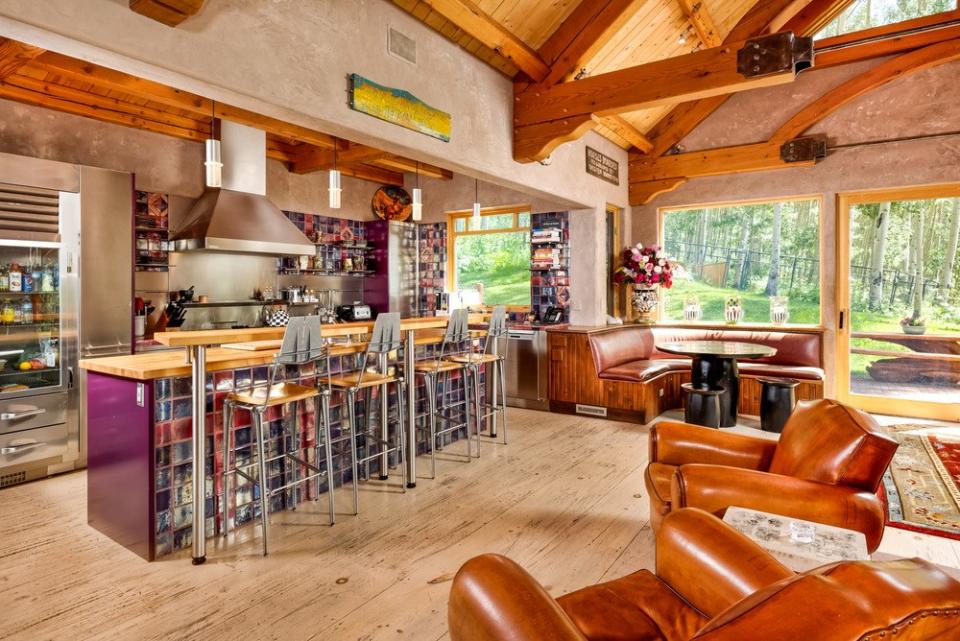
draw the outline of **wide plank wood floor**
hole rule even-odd
[[[335,527],[325,525],[324,502],[273,517],[268,558],[260,557],[259,528],[245,527],[234,540],[209,545],[207,565],[191,567],[188,550],[148,564],[85,525],[85,473],[79,472],[0,491],[0,639],[26,640],[59,639],[149,640],[153,639],[430,640],[446,638],[446,608],[450,579],[464,560],[488,550],[506,554],[526,567],[555,594],[653,566],[653,536],[648,524],[643,472],[647,459],[646,429],[636,425],[511,408],[509,446],[484,442],[483,458],[467,463],[454,455],[462,444],[443,454],[437,480],[427,479],[428,461],[421,458],[419,487],[402,494],[397,476],[386,484],[374,483],[362,487],[360,517],[347,514],[349,491],[337,493],[341,513]],[[887,553],[923,557],[960,568],[959,543],[889,529],[882,550]]]

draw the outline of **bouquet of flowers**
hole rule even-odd
[[[659,285],[668,289],[672,286],[672,277],[673,267],[670,262],[661,252],[661,248],[657,246],[644,247],[639,244],[624,251],[621,258],[621,266],[614,272],[613,281],[618,284],[632,284],[644,287],[653,287]]]

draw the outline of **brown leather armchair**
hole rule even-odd
[[[682,509],[667,516],[657,535],[656,575],[645,570],[553,599],[535,579],[506,557],[489,554],[473,558],[464,565],[453,580],[448,610],[451,641],[734,641],[772,639],[780,641],[872,641],[890,637],[904,641],[960,639],[960,584],[931,564],[918,559],[883,562],[848,562],[824,566],[803,574],[794,574],[754,543],[708,513],[694,509]]]
[[[879,483],[897,447],[897,442],[885,434],[869,415],[829,399],[800,403],[783,429],[779,442],[680,423],[662,422],[650,429],[650,462],[644,476],[650,499],[651,523],[656,530],[662,517],[675,508],[698,507],[722,517],[728,506],[739,506],[832,525],[865,533],[868,551],[876,550],[882,536],[885,518],[884,507],[876,494]]]

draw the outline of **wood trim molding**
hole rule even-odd
[[[17,72],[23,67],[45,52],[44,49],[13,40],[0,37],[0,82]]]

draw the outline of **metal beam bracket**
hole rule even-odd
[[[827,153],[827,142],[825,136],[809,136],[793,139],[783,144],[780,149],[780,158],[787,163],[805,162],[814,161],[826,157]]]
[[[813,37],[797,37],[791,32],[783,32],[747,40],[744,47],[737,52],[737,71],[746,78],[757,78],[791,71],[795,74],[813,66],[814,60]]]

